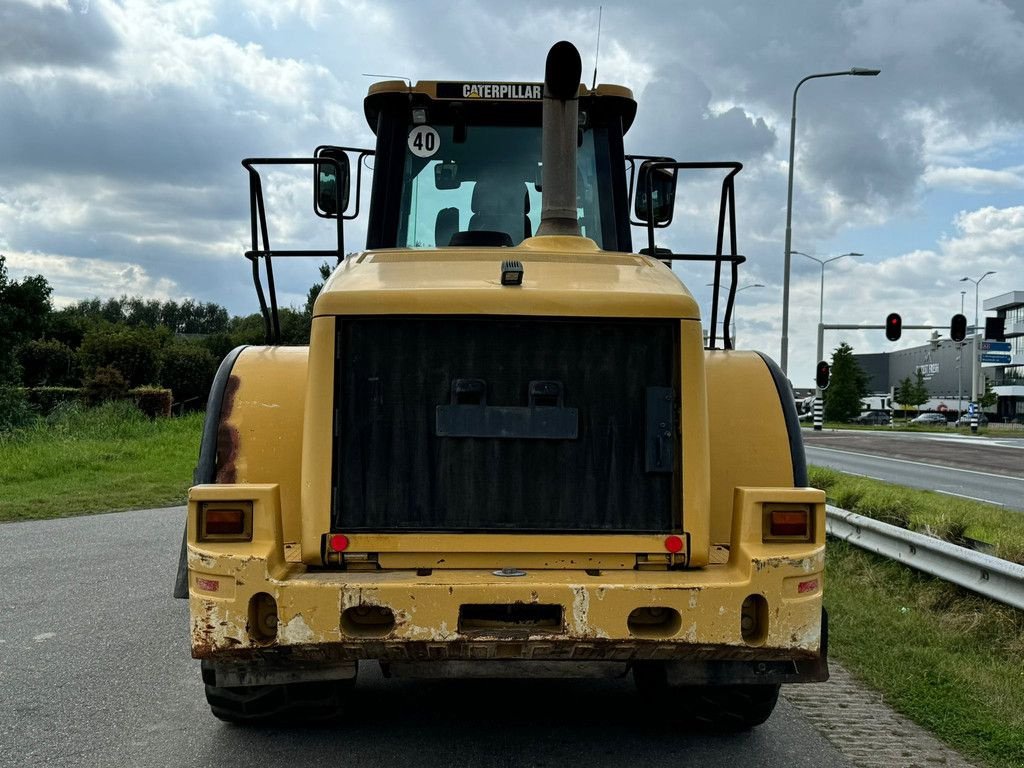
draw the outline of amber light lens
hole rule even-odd
[[[769,532],[774,537],[800,537],[809,538],[809,519],[807,510],[773,510],[770,514]]]
[[[252,539],[252,506],[243,503],[237,506],[233,505],[209,504],[203,507],[200,516],[200,538],[204,540],[224,540],[247,541]]]

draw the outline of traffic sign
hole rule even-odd
[[[982,341],[980,347],[981,351],[986,352],[1011,352],[1011,342],[989,341]]]
[[[982,353],[979,360],[983,363],[1009,364],[1011,361],[1011,355],[1007,354],[989,353]]]

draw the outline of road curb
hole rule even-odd
[[[882,695],[856,680],[839,664],[830,659],[831,678],[828,682],[783,686],[782,694],[818,731],[858,768],[935,768],[940,765],[949,768],[978,768],[978,764],[972,763],[924,729],[885,705]]]

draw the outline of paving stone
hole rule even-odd
[[[922,728],[888,707],[880,694],[859,683],[837,662],[829,661],[831,679],[824,683],[784,686],[782,693],[804,716],[858,768],[978,768]]]

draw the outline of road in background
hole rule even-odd
[[[1000,505],[1010,509],[1024,511],[1024,438],[997,438],[935,433],[907,433],[883,431],[839,430],[816,432],[804,430],[803,435],[808,463],[897,484]]]
[[[189,656],[186,602],[170,598],[183,521],[182,508],[0,525],[0,683],[4,704],[0,709],[0,766],[130,766],[134,768],[330,765],[481,767],[518,766],[728,765],[732,768],[848,768],[852,765],[784,698],[767,724],[747,734],[682,733],[665,714],[644,706],[630,681],[423,681],[382,679],[376,664],[362,664],[351,711],[343,721],[328,727],[249,729],[225,725],[213,718],[206,706],[198,666]]]

